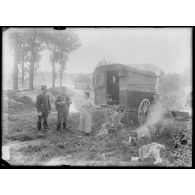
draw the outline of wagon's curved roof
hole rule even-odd
[[[102,71],[103,73],[103,71],[112,70],[119,70],[117,71],[121,70],[126,71],[126,70],[128,71],[144,74],[154,76],[154,77],[157,76],[154,72],[150,71],[148,71],[137,69],[133,67],[127,65],[119,64],[111,64],[107,65],[102,65],[95,68],[94,72],[98,71]]]

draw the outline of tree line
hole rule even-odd
[[[46,49],[50,51],[51,55],[50,56],[50,63],[52,67],[52,87],[55,87],[55,82],[57,75],[56,68],[56,64],[59,64],[60,68],[59,71],[60,87],[62,87],[63,75],[68,59],[69,54],[73,51],[77,49],[81,46],[78,35],[74,32],[65,30],[66,31],[58,31],[53,29],[49,29],[41,28],[43,29],[31,28],[25,29],[14,29],[9,33],[9,37],[11,48],[13,49],[14,55],[13,81],[13,89],[16,90],[19,88],[19,75],[21,78],[21,83],[23,88],[24,86],[25,75],[28,74],[29,76],[29,89],[33,89],[34,73],[40,67],[39,61],[41,57],[40,52]]]

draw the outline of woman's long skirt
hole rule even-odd
[[[80,116],[79,126],[79,130],[86,133],[90,133],[92,128],[92,114],[86,110],[82,110],[84,111],[81,111]]]

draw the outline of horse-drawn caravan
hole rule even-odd
[[[129,121],[133,121],[140,124],[140,125],[144,123],[152,104],[153,104],[156,93],[155,87],[157,81],[157,77],[155,73],[148,71],[144,71],[133,68],[132,67],[120,64],[112,64],[106,65],[99,66],[95,69],[93,77],[94,88],[95,92],[95,105],[102,107],[110,107],[125,111],[122,113],[128,113]]]

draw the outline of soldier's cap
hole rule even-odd
[[[46,85],[42,85],[41,88],[41,90],[46,89],[47,89],[47,86]]]

